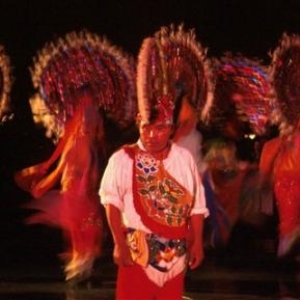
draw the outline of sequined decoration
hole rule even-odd
[[[103,223],[101,219],[98,215],[98,213],[92,212],[87,216],[87,217],[82,220],[81,230],[84,231],[88,229],[90,227],[98,227],[102,229],[103,227]]]
[[[213,59],[213,65],[215,86],[214,93],[214,103],[211,112],[211,122],[217,124],[221,127],[225,121],[229,119],[234,115],[242,122],[248,122],[253,132],[257,134],[263,134],[269,121],[269,117],[271,112],[271,102],[274,96],[273,90],[271,84],[267,67],[262,64],[259,60],[246,58],[241,55],[234,56],[229,52],[222,57]]]
[[[12,118],[13,116],[10,105],[10,94],[12,86],[13,80],[11,69],[10,60],[10,58],[6,55],[4,46],[0,44],[0,100],[0,124]]]
[[[284,32],[278,45],[272,53],[272,61],[270,69],[271,76],[276,96],[276,103],[278,108],[277,113],[274,117],[275,121],[279,124],[285,122],[292,126],[294,126],[300,115],[300,36],[295,34],[288,35]]]
[[[120,126],[125,126],[134,120],[136,113],[136,106],[135,63],[133,58],[126,54],[120,49],[110,43],[106,38],[84,31],[68,33],[64,38],[59,38],[55,41],[47,44],[37,55],[33,60],[35,65],[30,69],[33,85],[37,90],[51,114],[55,116],[57,123],[64,124],[69,117],[73,115],[74,110],[77,104],[75,95],[78,90],[83,88],[88,89],[95,99],[96,108],[104,112],[108,118]],[[61,128],[61,124],[57,127]]]
[[[149,119],[152,107],[155,107],[157,99],[162,96],[169,96],[174,102],[174,108],[182,95],[186,95],[191,103],[196,109],[199,115],[199,119],[205,119],[208,115],[209,110],[211,103],[209,95],[213,89],[211,78],[210,62],[206,55],[206,49],[197,41],[195,33],[193,29],[185,31],[182,24],[176,28],[172,25],[168,27],[163,27],[152,36],[145,39],[141,47],[138,58],[137,73],[137,88],[139,111],[142,117],[146,121]]]

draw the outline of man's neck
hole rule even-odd
[[[165,159],[168,155],[170,150],[171,145],[169,142],[168,144],[165,148],[160,151],[151,153],[151,154],[156,160],[160,160],[161,161]]]
[[[146,152],[150,154],[157,160],[163,160],[168,156],[171,146],[171,142],[170,142],[161,150],[153,152],[147,151],[140,140],[140,143],[137,144],[139,144],[141,149]]]

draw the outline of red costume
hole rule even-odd
[[[299,124],[300,112],[299,81],[300,59],[300,37],[297,35],[291,35],[283,34],[282,38],[278,46],[272,54],[271,75],[275,93],[275,97],[271,107],[274,109],[272,116],[273,122],[279,126],[280,136],[268,141],[264,146],[261,157],[260,167],[263,179],[273,185],[278,210],[279,220],[279,236],[278,257],[290,256],[295,257],[299,255],[300,233],[300,164],[299,156],[300,154],[300,141]]]
[[[54,152],[49,160],[38,165],[22,170],[16,174],[16,181],[18,185],[32,194],[34,198],[27,206],[40,210],[26,221],[31,224],[40,223],[56,226],[62,229],[65,243],[65,250],[61,257],[65,263],[66,280],[90,274],[95,259],[100,255],[103,231],[103,223],[98,192],[102,171],[100,167],[106,159],[105,153],[106,147],[104,120],[104,114],[109,113],[108,117],[120,127],[125,126],[134,120],[136,113],[134,74],[131,61],[122,51],[111,45],[106,39],[102,39],[96,35],[84,31],[77,33],[71,33],[53,43],[46,45],[35,60],[35,64],[32,73],[32,79],[38,95],[30,101],[35,122],[42,121],[47,130],[46,134],[58,143]]]
[[[300,148],[300,133],[295,133],[297,134],[287,137],[278,137],[266,143],[262,151],[260,169],[265,179],[273,181],[274,192],[278,210],[279,218],[279,237],[278,256],[284,256],[289,254],[300,235],[300,162],[299,158]]]

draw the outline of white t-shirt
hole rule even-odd
[[[124,226],[142,230],[148,233],[152,233],[142,222],[140,217],[136,211],[134,206],[133,199],[132,183],[133,175],[133,161],[125,151],[124,149],[120,149],[112,155],[110,159],[103,175],[99,192],[101,198],[101,202],[103,205],[110,204],[114,205],[122,212],[123,216]],[[191,215],[196,214],[202,214],[207,217],[208,213],[205,200],[204,190],[197,167],[193,158],[188,150],[173,143],[172,144],[168,157],[163,160],[164,168],[182,185],[193,195],[194,201],[192,206]],[[139,139],[138,144],[141,149],[144,149]]]

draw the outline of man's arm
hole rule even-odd
[[[121,214],[120,210],[115,206],[111,204],[107,204],[105,207],[109,226],[113,237],[114,243],[114,251],[113,255],[115,264],[122,266],[128,266],[133,265],[133,262],[129,248],[126,241],[126,236],[123,229]]]
[[[189,240],[189,265],[190,269],[194,269],[199,266],[202,262],[204,258],[203,239],[203,231],[204,215],[202,214],[196,214],[191,216],[190,222],[189,235],[190,233]]]

